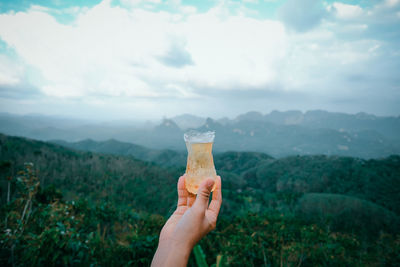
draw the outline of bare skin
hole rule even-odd
[[[209,197],[215,182],[210,178],[203,181],[198,190],[197,196],[188,192],[185,186],[185,176],[181,176],[178,181],[178,199],[177,208],[165,224],[161,232],[158,247],[153,259],[151,266],[186,266],[192,249],[204,236],[216,227],[217,219],[222,201],[221,186],[221,179],[219,175],[215,181],[216,187],[213,193],[211,201],[209,205]]]

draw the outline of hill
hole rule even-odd
[[[117,155],[130,156],[145,161],[154,162],[161,166],[184,166],[186,163],[186,152],[182,151],[169,150],[167,149],[161,150],[151,149],[138,145],[130,143],[118,141],[114,139],[103,141],[95,141],[91,139],[88,139],[77,142],[68,142],[60,140],[52,140],[51,143],[59,144],[65,147],[72,148],[78,150],[109,154]]]
[[[358,158],[319,155],[311,156],[295,156],[277,159],[263,153],[251,152],[225,152],[223,153],[215,153],[214,158],[215,165],[218,172],[223,174],[228,187],[233,191],[246,189],[250,192],[259,191],[269,193],[285,192],[298,193],[314,193],[343,194],[374,202],[400,215],[400,169],[400,156],[392,156],[385,159],[376,159],[366,160]],[[186,162],[186,153],[169,150],[154,150],[132,144],[112,140],[101,142],[88,140],[75,143],[57,142],[61,144],[79,150],[97,152],[118,155],[132,156],[146,161],[150,161],[163,166],[183,168]]]
[[[134,207],[140,210],[151,211],[155,213],[165,214],[170,210],[175,197],[175,184],[179,175],[150,163],[141,161],[131,157],[116,156],[71,150],[58,145],[14,137],[0,136],[0,162],[7,162],[11,165],[9,170],[1,175],[1,199],[4,204],[6,196],[6,181],[5,176],[18,173],[24,167],[24,163],[29,162],[33,163],[35,169],[40,175],[40,183],[43,188],[51,185],[60,188],[67,199],[89,198],[94,201],[106,200]],[[167,205],[158,205],[159,200]]]

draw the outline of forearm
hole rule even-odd
[[[187,264],[192,248],[191,246],[183,245],[170,242],[168,243],[160,243],[158,247],[152,262],[151,266],[154,267],[163,266],[170,267],[168,266],[175,267],[181,267],[187,266]]]

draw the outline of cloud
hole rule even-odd
[[[381,1],[374,5],[366,6],[353,5],[336,2],[327,5],[327,10],[331,15],[327,17],[327,21],[334,27],[330,27],[339,35],[337,37],[349,39],[359,38],[380,40],[387,43],[398,42],[400,41],[400,31],[396,30],[400,27],[400,20],[396,13],[400,11],[400,1],[396,0],[387,0],[385,1]]]
[[[160,60],[166,65],[178,68],[181,68],[187,65],[192,65],[194,64],[191,56],[184,47],[180,46],[179,44],[173,43],[172,45],[164,56],[160,57]]]
[[[285,24],[289,28],[299,32],[304,32],[313,28],[316,27],[327,14],[327,13],[323,6],[321,1],[317,0],[289,0],[283,4],[279,11],[279,17]]]
[[[270,83],[276,78],[276,66],[286,53],[285,48],[285,42],[286,34],[282,25],[278,22],[267,20],[257,20],[245,17],[233,16],[222,19],[219,16],[220,10],[216,9],[204,14],[195,15],[190,17],[186,23],[187,43],[188,48],[196,65],[187,69],[187,76],[196,86],[211,87],[219,88],[223,90],[236,86],[256,87]]]
[[[0,54],[0,86],[13,86],[19,84],[21,79],[21,75],[23,74],[23,68],[10,58],[8,56]]]
[[[104,1],[90,8],[67,8],[72,20],[67,23],[60,21],[56,14],[67,12],[34,5],[26,11],[0,14],[0,37],[16,56],[12,57],[0,49],[0,100],[3,108],[7,97],[8,108],[14,106],[19,97],[34,95],[42,97],[40,108],[66,105],[73,107],[86,105],[101,112],[101,116],[120,112],[129,116],[129,111],[135,114],[150,112],[153,116],[172,115],[183,112],[202,113],[205,105],[209,107],[207,116],[212,116],[212,111],[221,114],[234,114],[254,106],[265,112],[268,107],[298,109],[331,107],[340,102],[340,109],[353,111],[357,112],[366,107],[363,111],[400,110],[393,103],[400,98],[397,92],[400,63],[398,1],[386,1],[371,7],[350,5],[337,2],[329,4],[314,0],[289,0],[278,11],[279,20],[263,18],[241,11],[239,4],[216,3],[214,7],[204,12],[194,7],[183,6],[176,2],[172,12],[161,8],[148,9],[142,5],[132,5],[128,8]],[[381,106],[384,98],[391,104],[386,107]],[[64,106],[63,111],[80,113]],[[35,106],[32,101],[25,109]],[[388,101],[386,95],[393,95]]]
[[[337,17],[341,19],[353,19],[361,16],[364,14],[363,10],[360,6],[356,5],[345,4],[337,2],[333,3],[333,5],[336,12]]]
[[[121,0],[121,3],[124,5],[131,6],[135,6],[141,4],[159,4],[163,1],[159,0]]]
[[[278,22],[266,20],[257,20],[240,16],[226,16],[228,11],[222,6],[218,6],[205,13],[192,13],[184,17],[171,13],[146,11],[142,9],[127,10],[117,6],[110,6],[109,1],[104,1],[88,10],[79,11],[74,22],[67,25],[61,24],[52,16],[37,7],[26,12],[22,12],[0,15],[0,24],[9,26],[0,28],[0,35],[26,63],[37,69],[43,77],[43,84],[37,84],[44,94],[57,97],[80,97],[97,94],[115,96],[144,97],[162,97],[171,92],[171,88],[188,88],[192,86],[214,86],[221,89],[227,89],[236,84],[254,87],[271,82],[276,76],[275,65],[285,53],[285,34],[283,26]]]
[[[392,7],[398,6],[400,3],[400,1],[398,0],[385,0],[383,5],[391,8]]]
[[[40,91],[36,88],[29,84],[0,84],[0,98],[21,100],[22,99],[34,99],[43,96]]]

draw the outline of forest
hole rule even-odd
[[[319,155],[308,155],[274,158],[262,152],[231,152],[215,153],[214,158],[217,171],[222,179],[223,204],[216,229],[204,238],[195,248],[189,261],[189,266],[400,266],[400,156],[393,155],[385,158],[373,159]],[[56,144],[0,134],[0,266],[149,266],[157,245],[159,232],[176,205],[176,181],[185,171],[181,155],[166,150],[155,155],[153,151],[141,151],[147,158],[138,159],[130,153],[118,153],[114,151],[93,152],[69,148]]]

